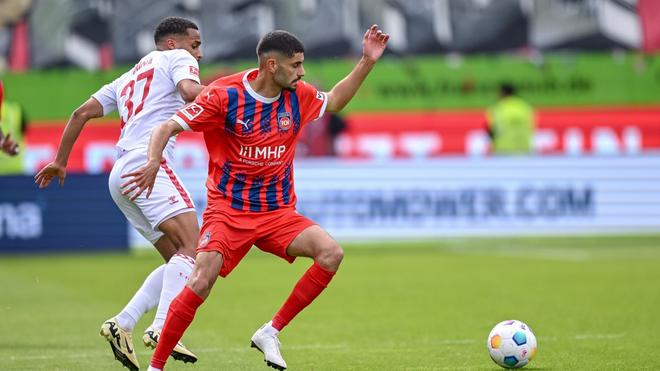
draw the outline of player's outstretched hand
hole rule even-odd
[[[133,201],[136,199],[146,190],[146,198],[149,198],[152,192],[157,174],[159,169],[159,164],[155,162],[147,162],[146,164],[135,171],[121,175],[121,178],[126,178],[130,177],[132,178],[120,185],[123,190],[121,194],[126,195],[132,194],[129,198]]]
[[[54,162],[51,162],[41,169],[35,176],[35,182],[39,188],[43,188],[47,187],[55,176],[59,177],[59,185],[63,187],[66,176],[66,167],[58,164]]]
[[[372,60],[377,61],[382,55],[385,49],[390,36],[378,28],[378,25],[374,24],[368,29],[364,35],[363,42],[363,56]]]

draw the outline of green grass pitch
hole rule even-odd
[[[455,239],[427,242],[345,245],[346,255],[342,268],[326,292],[281,333],[282,349],[290,370],[498,370],[486,351],[486,338],[492,326],[503,319],[519,319],[528,323],[537,335],[539,352],[527,370],[660,370],[660,236],[614,237]],[[159,260],[154,252],[119,255],[0,257],[0,370],[121,370],[120,364],[113,359],[109,346],[97,333],[102,322],[119,311]],[[170,359],[167,370],[267,370],[260,353],[248,347],[251,334],[277,310],[309,263],[301,258],[291,266],[262,252],[252,251],[229,278],[220,280],[183,339],[201,357],[197,365],[181,364]],[[142,367],[145,371],[152,351],[140,345],[141,333],[154,316],[152,311],[138,323],[134,336]]]

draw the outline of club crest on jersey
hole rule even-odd
[[[202,248],[206,247],[209,243],[211,238],[211,232],[207,232],[203,234],[203,235],[200,239],[198,244],[198,248]]]
[[[278,131],[282,132],[286,132],[291,126],[291,116],[289,112],[282,112],[277,114],[277,117]]]
[[[193,120],[194,119],[202,113],[204,109],[196,103],[192,103],[182,109],[181,111],[189,120]]]

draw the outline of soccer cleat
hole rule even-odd
[[[174,348],[170,355],[176,360],[181,361],[185,363],[194,363],[199,359],[196,355],[186,348],[184,344],[179,341]],[[144,345],[150,348],[155,349],[157,345],[160,334],[160,330],[156,329],[150,326],[144,331],[143,339]]]
[[[132,371],[139,371],[139,363],[134,350],[131,333],[120,328],[115,317],[113,317],[102,324],[100,331],[100,335],[102,336],[108,341],[116,359],[125,367]]]
[[[257,330],[251,338],[251,347],[255,348],[263,353],[266,364],[271,367],[281,371],[286,369],[287,367],[286,363],[282,357],[280,351],[280,343],[276,333],[268,333],[265,329],[271,326],[272,321],[270,321]]]

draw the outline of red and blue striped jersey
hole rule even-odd
[[[296,200],[293,181],[293,162],[298,136],[303,126],[323,115],[327,104],[327,96],[309,84],[299,81],[295,90],[284,90],[275,98],[266,98],[256,93],[248,82],[256,78],[258,70],[254,69],[221,78],[210,84],[194,101],[177,112],[173,117],[184,129],[203,132],[209,156],[209,175],[206,182],[208,198],[207,212],[221,210],[228,205],[237,210],[260,212],[295,206]]]

